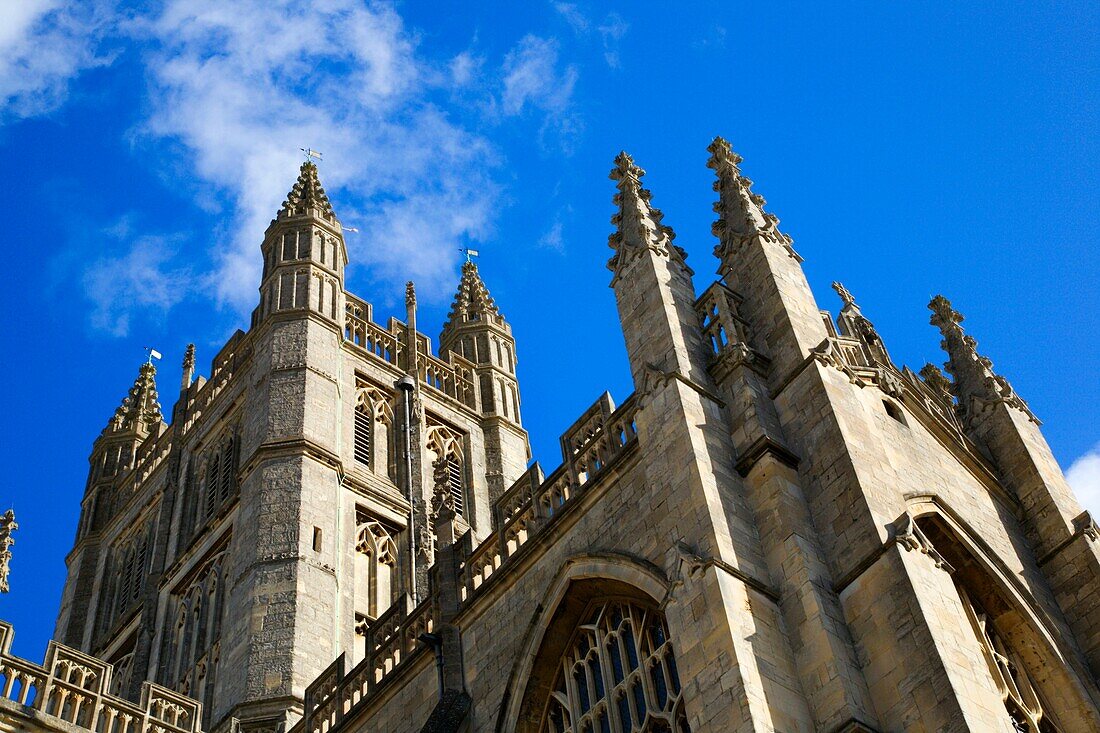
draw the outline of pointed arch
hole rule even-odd
[[[447,497],[453,504],[455,512],[461,516],[465,516],[467,511],[467,481],[465,459],[461,434],[444,425],[438,424],[429,424],[426,435],[426,447],[433,455],[432,461],[436,498]]]
[[[990,676],[1000,692],[1007,714],[1016,730],[1034,733],[1054,733],[1100,729],[1100,718],[1096,715],[1100,693],[1074,651],[1065,645],[1056,620],[1050,617],[1024,584],[973,529],[937,495],[911,496],[908,513],[939,555],[945,560],[967,617],[959,622],[971,628],[982,650]]]
[[[563,674],[565,660],[577,650],[578,630],[603,609],[607,600],[651,614],[650,618],[659,618],[660,602],[668,593],[669,584],[660,569],[646,561],[626,555],[608,554],[578,556],[567,560],[539,605],[541,610],[530,625],[509,678],[509,687],[497,721],[496,730],[523,733],[542,731],[552,698]],[[615,663],[609,652],[599,652],[604,683],[603,707],[617,724],[622,723],[622,713],[610,711],[609,706],[619,704],[619,692],[634,696],[632,683],[636,681],[650,711],[649,700],[660,703],[660,696],[652,677],[641,679],[640,670],[653,671],[649,666],[640,666],[624,677],[624,683],[613,683]],[[653,730],[664,730],[657,722],[681,713],[683,702],[676,693],[670,698],[664,698],[668,709],[644,718],[654,725]],[[590,694],[590,710],[581,717],[585,721],[601,724]],[[626,699],[632,726],[627,731],[636,730],[632,714],[638,703]],[[567,703],[570,690],[577,682],[565,680]],[[639,661],[654,662],[653,655],[640,655]],[[666,651],[671,654],[676,639],[671,639]],[[602,633],[603,642],[618,635]],[[676,733],[683,733],[687,728],[669,727]],[[573,697],[579,703],[579,693]]]

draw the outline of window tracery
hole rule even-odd
[[[359,512],[357,518],[354,594],[355,630],[358,636],[364,637],[368,623],[387,610],[392,603],[397,559],[397,548],[393,533],[379,522],[363,512]],[[356,662],[365,651],[364,644],[356,644]]]
[[[461,516],[466,512],[466,484],[462,437],[459,433],[441,424],[429,425],[427,432],[427,448],[435,455],[432,461],[435,486],[435,502],[445,498],[452,502],[455,513]]]
[[[594,604],[584,616],[564,654],[539,727],[540,733],[690,733],[683,709],[681,688],[672,647],[664,619],[658,611],[623,600],[611,600]]]
[[[211,695],[220,654],[220,636],[225,597],[224,564],[225,555],[224,549],[208,560],[186,585],[171,596],[175,607],[175,620],[168,643],[166,668],[169,683],[179,691],[203,702],[207,710],[212,703]]]
[[[990,672],[999,691],[1015,730],[1021,733],[1060,733],[1060,729],[1054,722],[1051,715],[1044,705],[1037,689],[1017,651],[1010,646],[998,630],[985,610],[962,586],[956,586],[969,619],[981,646]]]

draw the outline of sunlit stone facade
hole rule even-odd
[[[474,265],[467,263],[437,348],[417,329],[415,291],[408,285],[405,321],[373,322],[371,304],[346,292],[343,230],[309,162],[263,238],[264,275],[250,329],[232,336],[202,379],[189,349],[171,415],[162,414],[152,364],[143,365],[134,386],[96,442],[56,634],[59,649],[96,663],[101,687],[76,695],[115,700],[171,689],[202,704],[188,709],[206,731],[517,731],[543,733],[770,731],[1093,731],[1100,728],[1100,541],[1095,523],[1071,493],[1028,407],[961,328],[961,316],[940,296],[930,304],[952,379],[930,364],[917,373],[893,363],[881,336],[843,285],[839,316],[819,309],[797,253],[740,170],[741,159],[719,138],[709,148],[714,173],[718,279],[701,287],[641,181],[644,172],[624,153],[615,160],[611,273],[635,391],[618,405],[605,393],[561,435],[562,463],[548,474],[531,459],[522,423],[515,340]],[[0,730],[48,729],[59,716],[79,727],[108,730],[7,682],[0,706]],[[9,681],[19,665],[5,654],[0,669]]]

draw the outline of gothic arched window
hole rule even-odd
[[[1040,635],[1029,618],[1029,614],[1014,602],[1006,588],[940,515],[926,515],[916,519],[917,526],[947,564],[967,618],[963,623],[971,627],[985,658],[987,669],[1000,694],[1013,730],[1023,733],[1059,733],[1062,729],[1056,722],[1053,706],[1061,710],[1074,709],[1074,681],[1067,666],[1045,658]]]
[[[682,705],[680,682],[665,620],[657,610],[625,600],[604,600],[592,604],[583,616],[561,658],[554,683],[541,718],[540,733],[651,733],[690,733]]]
[[[355,632],[362,637],[368,622],[376,618],[390,607],[393,599],[397,549],[392,533],[380,523],[367,515],[361,513],[357,519],[354,589]],[[361,644],[357,644],[356,655],[363,653],[366,648]]]
[[[178,691],[204,703],[204,712],[208,714],[213,701],[211,696],[220,655],[220,641],[221,623],[225,600],[224,566],[225,552],[220,551],[204,563],[185,586],[173,592],[172,601],[175,605],[175,621],[166,649],[169,683]]]

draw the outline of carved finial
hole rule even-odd
[[[774,215],[763,210],[765,199],[750,190],[754,182],[742,175],[739,166],[744,159],[732,150],[728,141],[717,136],[707,149],[712,154],[706,165],[715,171],[717,179],[712,188],[720,195],[713,208],[719,217],[712,226],[712,233],[720,240],[714,252],[721,259],[735,253],[743,243],[753,236],[759,235],[784,247],[791,256],[802,261],[792,247],[793,240],[778,230],[779,219]]]
[[[181,390],[185,390],[189,388],[193,379],[195,367],[195,343],[189,343],[186,348],[182,364]]]
[[[1038,422],[1024,401],[1016,394],[1007,380],[994,372],[992,361],[978,353],[976,339],[964,333],[960,324],[965,320],[962,314],[955,310],[948,299],[938,294],[930,301],[928,308],[933,312],[929,322],[939,329],[943,337],[941,344],[949,358],[945,366],[954,379],[953,392],[958,399],[959,408],[969,417],[975,418],[983,403],[1003,402],[1025,412],[1031,420]]]
[[[416,295],[414,282],[410,280],[406,284],[405,298],[406,306],[413,309],[416,305]]]
[[[608,177],[615,181],[618,192],[612,200],[619,210],[610,220],[616,229],[609,237],[609,247],[617,252],[608,263],[608,267],[615,273],[626,258],[648,249],[659,255],[675,257],[680,263],[684,263],[687,254],[682,249],[672,244],[676,232],[662,223],[663,213],[651,204],[652,194],[641,185],[641,178],[645,173],[626,152],[620,152]]]
[[[313,211],[317,215],[335,222],[335,215],[330,202],[319,180],[317,166],[312,160],[308,160],[301,165],[299,177],[282,205],[281,215],[288,216],[301,216]]]
[[[9,548],[16,543],[12,535],[19,526],[15,520],[15,514],[13,509],[8,509],[0,518],[0,593],[8,593],[10,589],[9,583],[10,561],[12,554]]]
[[[858,307],[853,296],[849,290],[838,281],[834,281],[831,285],[832,289],[836,292],[843,302],[845,307]]]
[[[124,399],[105,428],[105,432],[110,431],[132,430],[142,433],[152,430],[162,419],[161,405],[159,404],[155,381],[156,367],[150,362],[146,362],[141,365],[138,376]]]
[[[494,323],[504,328],[508,328],[486,285],[480,276],[477,265],[472,261],[465,261],[462,266],[461,278],[447,319],[442,330],[440,344],[447,342],[453,332],[458,326],[470,322]]]

